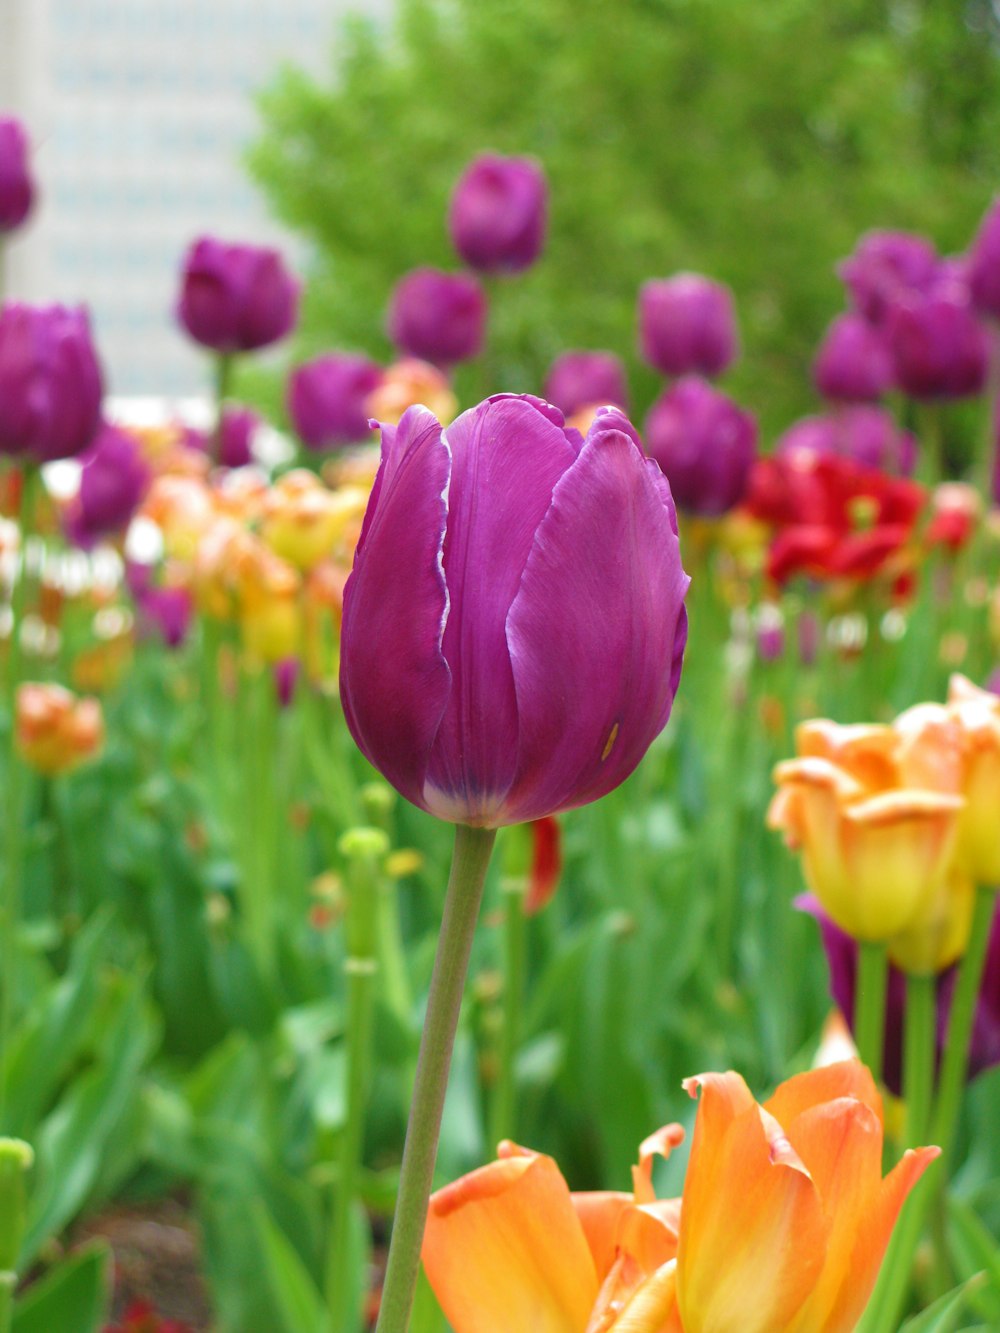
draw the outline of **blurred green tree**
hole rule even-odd
[[[658,385],[635,355],[635,299],[641,281],[682,269],[701,270],[734,286],[745,348],[729,386],[761,414],[766,440],[813,403],[807,368],[819,334],[843,300],[833,267],[866,228],[887,227],[923,230],[946,252],[964,247],[1000,178],[1000,67],[997,22],[990,0],[940,5],[931,0],[764,0],[398,0],[389,25],[356,18],[339,30],[328,80],[285,68],[261,99],[264,128],[250,155],[251,168],[278,216],[304,235],[315,250],[296,357],[337,345],[388,355],[382,320],[391,286],[404,271],[423,262],[455,267],[444,224],[449,192],[462,167],[481,149],[537,155],[552,186],[550,240],[535,270],[501,286],[492,329],[492,386],[537,391],[551,358],[569,346],[612,348],[629,359],[636,412],[642,415]],[[460,371],[457,387],[466,400],[485,386],[481,367]]]

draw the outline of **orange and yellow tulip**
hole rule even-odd
[[[79,698],[70,691],[56,684],[28,682],[18,687],[15,712],[15,738],[18,751],[28,765],[46,776],[54,776],[68,772],[99,752],[104,738],[103,716],[100,704],[95,698]]]
[[[688,1173],[682,1200],[656,1201],[650,1184],[653,1155],[668,1152],[679,1140],[678,1126],[669,1126],[643,1145],[631,1193],[572,1194],[553,1160],[505,1143],[497,1160],[432,1196],[423,1253],[428,1278],[455,1333],[495,1333],[499,1328],[537,1333],[851,1333],[869,1299],[899,1208],[938,1149],[911,1150],[884,1180],[881,1175],[882,1108],[873,1080],[858,1060],[848,1060],[789,1079],[760,1107],[737,1073],[703,1075],[687,1081],[688,1091],[700,1096]]]

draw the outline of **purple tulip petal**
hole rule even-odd
[[[669,717],[687,632],[683,598],[689,581],[682,568],[667,484],[655,464],[644,460],[617,411],[599,416],[575,464],[557,486],[550,509],[542,521],[506,626],[517,695],[520,731],[516,781],[505,804],[504,821],[525,820],[594,800],[625,780]]]
[[[453,672],[453,689],[432,752],[425,803],[444,817],[455,808],[478,811],[486,823],[513,781],[517,753],[518,711],[504,625],[539,526],[551,502],[554,488],[576,455],[548,405],[504,396],[465,413],[444,432],[453,460],[444,557],[445,576],[449,587],[461,588],[461,607],[447,619],[442,650]]]
[[[396,430],[384,432],[382,463],[365,520],[364,541],[358,545],[354,568],[345,588],[341,677],[341,693],[346,719],[358,747],[408,799],[421,806],[427,757],[450,693],[450,671],[440,648],[448,604],[442,559],[451,463],[439,423],[425,407],[409,408]]]

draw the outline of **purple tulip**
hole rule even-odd
[[[284,657],[274,664],[273,671],[273,677],[276,697],[280,707],[284,709],[289,707],[293,703],[301,671],[301,664],[298,657]]]
[[[370,439],[368,398],[384,379],[384,371],[374,362],[362,356],[331,352],[299,367],[289,377],[286,395],[286,406],[297,434],[307,447],[314,450],[323,450]]]
[[[389,336],[397,348],[408,355],[445,367],[476,356],[482,347],[487,309],[485,296],[478,282],[471,275],[448,273],[424,266],[411,271],[398,282],[392,295],[388,319]]]
[[[711,377],[721,373],[732,363],[739,349],[732,295],[728,288],[697,274],[682,273],[668,279],[649,281],[641,287],[639,299],[640,348],[645,361],[665,375],[672,376],[695,373]]]
[[[222,467],[233,469],[248,466],[253,460],[253,439],[261,424],[261,419],[257,413],[246,407],[233,406],[223,409],[221,428],[218,444],[217,461]]]
[[[364,754],[406,798],[443,819],[489,827],[529,821],[597,799],[626,779],[667,721],[678,682],[686,636],[685,588],[670,488],[654,464],[645,459],[633,427],[618,409],[600,410],[584,441],[555,408],[536,398],[501,395],[486,400],[444,429],[425,407],[410,407],[397,426],[382,429],[382,460],[345,592],[342,635],[341,696],[350,731]]]
[[[889,308],[885,324],[888,343],[895,367],[895,379],[901,389],[915,399],[949,399],[979,394],[985,385],[989,351],[987,334],[957,290],[949,287],[929,295],[913,295],[894,302]]]
[[[85,311],[55,306],[43,309],[11,302],[0,311],[0,453],[28,457],[38,464],[77,455],[90,445],[100,425],[102,378]]]
[[[0,235],[14,231],[22,225],[30,213],[34,202],[34,187],[29,165],[29,146],[27,136],[21,123],[13,118],[0,116]]]
[[[193,600],[189,589],[179,586],[151,586],[140,592],[134,592],[140,634],[147,637],[159,637],[169,648],[176,648],[182,645],[188,634],[193,613]]]
[[[547,220],[547,182],[541,167],[533,159],[485,154],[476,159],[461,176],[451,198],[448,221],[452,242],[463,261],[473,269],[489,273],[523,271],[536,261],[543,247]]]
[[[177,318],[194,340],[219,353],[228,354],[262,348],[283,338],[292,329],[297,315],[298,283],[287,271],[277,250],[226,242],[204,236],[193,243],[184,262]]]
[[[1000,198],[994,200],[986,214],[970,249],[968,260],[968,278],[971,300],[974,307],[981,316],[994,320],[1000,320]]]
[[[828,399],[863,402],[877,400],[892,386],[893,363],[881,332],[856,313],[844,313],[832,321],[820,346],[813,368],[813,378],[819,392]]]
[[[774,452],[785,455],[799,450],[820,454],[834,454],[849,458],[861,465],[905,476],[911,475],[916,463],[917,447],[915,438],[900,427],[890,411],[878,405],[858,404],[843,407],[833,413],[806,417],[793,424],[777,441]]]
[[[627,410],[628,400],[625,373],[622,362],[615,354],[605,351],[568,351],[557,358],[550,368],[545,383],[545,396],[568,417],[586,407],[612,404]]]
[[[646,449],[667,477],[678,506],[689,512],[706,516],[719,516],[735,506],[743,497],[756,453],[757,429],[753,417],[722,392],[696,376],[686,376],[665,391],[652,405],[645,427]]]
[[[100,538],[120,533],[126,529],[146,493],[152,474],[134,437],[113,425],[105,424],[95,441],[81,458],[83,464],[76,502],[70,506],[66,519],[67,534],[76,545],[88,550]]]
[[[830,415],[815,414],[804,417],[795,422],[777,439],[774,450],[776,454],[784,455],[801,451],[821,455],[839,453],[839,434],[835,418]]]
[[[854,307],[869,323],[881,324],[891,304],[904,295],[929,292],[936,278],[940,261],[934,246],[921,236],[905,232],[887,231],[870,231],[862,237],[853,254],[838,266],[838,273],[849,290]]]

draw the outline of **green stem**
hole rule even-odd
[[[880,941],[858,941],[858,962],[855,985],[855,1038],[860,1058],[869,1069],[877,1083],[882,1079],[883,1065],[885,1012],[888,971],[887,945]]]
[[[906,1105],[906,1146],[919,1147],[928,1132],[933,1091],[936,1036],[936,984],[934,975],[908,974],[906,980],[906,1005],[904,1023],[904,1094]]]
[[[947,1035],[942,1057],[938,1094],[932,1125],[934,1142],[942,1149],[943,1176],[950,1176],[950,1164],[959,1111],[967,1077],[970,1042],[997,897],[995,888],[977,887],[969,938],[965,954],[960,963],[952,996]]]
[[[219,353],[215,362],[215,401],[216,411],[211,453],[212,461],[216,464],[220,463],[225,404],[230,394],[235,359],[233,353]]]
[[[516,1058],[520,1043],[525,971],[526,921],[524,906],[526,884],[523,878],[511,876],[503,881],[504,914],[503,921],[503,1006],[498,1075],[490,1117],[491,1142],[493,1146],[505,1139],[516,1137],[516,1085],[515,1074]]]
[[[387,835],[375,828],[350,829],[340,840],[340,849],[349,862],[349,889],[346,926],[348,954],[344,962],[347,991],[346,1047],[347,1061],[347,1105],[345,1126],[341,1138],[326,1270],[326,1296],[331,1333],[350,1333],[357,1327],[356,1312],[351,1310],[350,1292],[352,1288],[350,1226],[363,1150],[364,1128],[372,1069],[375,989],[379,970],[376,954],[379,871],[389,846]]]
[[[26,1210],[26,1190],[25,1177],[33,1162],[34,1156],[30,1145],[18,1139],[0,1138],[0,1333],[9,1333],[12,1321],[15,1291],[18,1279],[17,1266],[24,1231]]]
[[[452,865],[430,989],[403,1158],[398,1199],[376,1333],[406,1333],[413,1301],[428,1201],[431,1189],[450,1063],[470,954],[495,831],[457,825]]]

